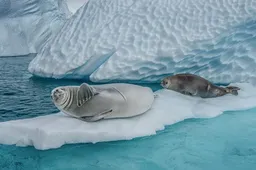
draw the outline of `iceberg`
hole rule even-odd
[[[125,119],[112,119],[95,122],[86,122],[67,116],[62,113],[53,114],[25,119],[8,121],[0,123],[0,144],[23,146],[34,146],[36,149],[43,150],[58,148],[65,144],[84,143],[93,143],[106,141],[127,140],[140,137],[155,135],[158,131],[163,130],[166,125],[170,125],[191,118],[212,118],[221,114],[225,111],[240,110],[248,109],[256,107],[256,87],[246,83],[237,83],[232,85],[240,87],[241,89],[238,96],[228,95],[221,97],[204,99],[197,97],[186,96],[170,90],[162,89],[155,92],[158,96],[155,100],[151,109],[147,112],[139,116]]]
[[[39,52],[41,48],[45,45],[52,35],[53,35],[62,27],[64,23],[71,15],[71,14],[64,0],[49,0],[45,1],[35,0],[1,0],[0,3],[0,56],[11,56],[26,55],[31,53],[35,53]]]
[[[169,0],[120,0],[116,1],[106,0],[100,0],[96,1],[90,0],[75,12],[64,25],[51,42],[48,42],[31,62],[28,69],[33,75],[43,77],[81,79],[89,79],[94,82],[134,81],[145,82],[158,82],[165,76],[171,74],[185,72],[193,73],[206,78],[215,83],[247,82],[256,84],[256,57],[255,52],[256,38],[256,34],[255,30],[256,26],[256,3],[252,0],[237,0],[236,2],[223,0],[217,1],[207,1],[195,0],[191,1]]]
[[[76,1],[72,0],[66,0],[67,5],[70,12],[73,14],[82,6],[88,2],[88,0],[74,0]]]

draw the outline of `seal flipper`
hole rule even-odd
[[[228,86],[225,88],[232,90],[240,90],[240,88],[235,86]]]
[[[193,96],[193,94],[187,91],[181,91],[182,94],[190,96]]]
[[[82,84],[81,84],[77,92],[77,106],[80,107],[86,102],[92,98],[94,96],[98,94],[100,94],[95,90],[97,89],[95,89],[87,84],[88,83],[84,83]]]
[[[97,121],[103,119],[104,119],[104,117],[110,114],[111,114],[112,110],[112,109],[101,113],[94,116],[89,116],[81,117],[80,119],[85,121],[88,122],[92,122]]]
[[[227,86],[225,89],[226,93],[230,93],[236,96],[238,95],[238,90],[240,90],[240,88],[239,87],[231,86]]]

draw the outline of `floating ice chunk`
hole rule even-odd
[[[232,84],[235,86],[241,87],[241,89],[238,96],[228,95],[219,98],[205,99],[187,96],[181,94],[173,91],[163,89],[155,92],[158,96],[155,101],[151,110],[140,116],[126,119],[119,119],[105,120],[97,122],[92,122],[88,123],[74,118],[69,117],[61,113],[27,119],[10,121],[0,123],[0,143],[3,144],[22,146],[26,146],[31,145],[38,149],[42,150],[60,147],[65,144],[78,143],[93,143],[105,141],[128,140],[138,137],[147,136],[156,134],[156,131],[163,130],[164,126],[173,124],[189,118],[211,118],[219,115],[225,111],[232,110],[237,110],[248,109],[256,106],[256,88],[249,84]]]
[[[49,42],[29,65],[29,71],[35,75],[44,77],[63,78],[75,78],[80,79],[89,77],[93,82],[107,82],[113,80],[131,80],[157,82],[167,74],[184,72],[195,73],[217,83],[244,82],[251,82],[256,81],[256,57],[255,53],[256,35],[255,29],[256,3],[252,0],[237,0],[236,2],[224,0],[220,1],[205,1],[203,4],[201,0],[184,1],[176,0],[121,0],[117,1],[107,0],[90,0],[75,13],[59,32],[52,42]],[[93,58],[100,58],[110,54],[112,55],[106,61],[98,65],[94,72],[87,74],[93,65],[87,64]]]

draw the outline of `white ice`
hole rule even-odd
[[[89,1],[87,0],[66,0],[67,5],[70,12],[73,14],[82,6]]]
[[[219,98],[205,99],[187,96],[181,94],[170,90],[164,90],[162,89],[155,92],[158,96],[153,105],[151,110],[140,116],[126,119],[118,119],[106,120],[89,123],[69,117],[61,113],[27,119],[10,121],[0,123],[0,143],[4,144],[22,146],[26,146],[31,145],[38,149],[42,150],[60,147],[65,144],[78,143],[93,143],[105,141],[128,140],[138,137],[148,136],[156,134],[156,131],[163,130],[166,125],[170,125],[184,120],[190,118],[211,118],[220,115],[225,111],[236,110],[241,110],[256,107],[256,88],[249,84],[232,84],[235,86],[241,87],[241,89],[238,96],[228,95]]]
[[[0,0],[0,56],[11,56],[26,55],[30,53],[37,53],[48,40],[52,36],[62,27],[64,23],[71,14],[69,11],[65,1],[61,0]]]
[[[53,40],[46,45],[33,61],[29,64],[29,71],[35,75],[45,77],[64,78],[81,78],[90,77],[91,80],[97,82],[107,82],[111,80],[137,80],[142,81],[157,82],[163,77],[172,73],[187,72],[198,74],[216,83],[245,82],[256,83],[256,57],[255,53],[256,37],[256,22],[255,18],[256,14],[256,4],[255,0],[224,0],[214,1],[208,0],[204,1],[198,0],[121,0],[117,1],[107,0],[89,0],[86,4],[79,9],[65,24],[63,28]]]

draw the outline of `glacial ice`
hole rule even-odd
[[[89,1],[87,0],[66,0],[67,5],[70,12],[73,14],[82,6]]]
[[[49,0],[45,1],[35,0],[1,0],[0,3],[0,56],[11,56],[26,55],[30,53],[37,53],[49,39],[50,36],[55,34],[63,25],[64,23],[71,14],[64,0]]]
[[[120,0],[116,1],[106,0],[100,0],[96,1],[90,0],[72,16],[53,40],[49,42],[29,65],[29,71],[36,76],[59,78],[75,78],[79,79],[88,78],[95,82],[106,82],[118,80],[129,80],[151,82],[157,82],[165,76],[174,73],[187,72],[197,74],[217,83],[244,82],[256,83],[256,57],[255,52],[256,38],[256,22],[255,18],[256,14],[256,2],[253,0],[243,0],[229,1],[223,0],[215,1],[187,0],[183,1],[177,0]],[[94,64],[89,64],[92,60]]]
[[[78,143],[93,143],[105,141],[128,140],[139,137],[154,135],[158,130],[163,130],[166,125],[170,125],[190,118],[210,118],[215,117],[221,114],[225,111],[249,109],[250,108],[256,107],[256,87],[246,83],[237,83],[232,85],[240,87],[241,89],[238,96],[228,95],[221,97],[208,99],[204,99],[196,97],[186,96],[170,90],[162,89],[155,92],[158,96],[155,100],[151,110],[140,116],[124,119],[114,119],[88,123],[74,118],[69,117],[61,113],[54,114],[32,118],[2,122],[0,124],[0,143],[2,144],[22,146],[33,146],[37,149],[43,150],[60,147],[65,144]]]

